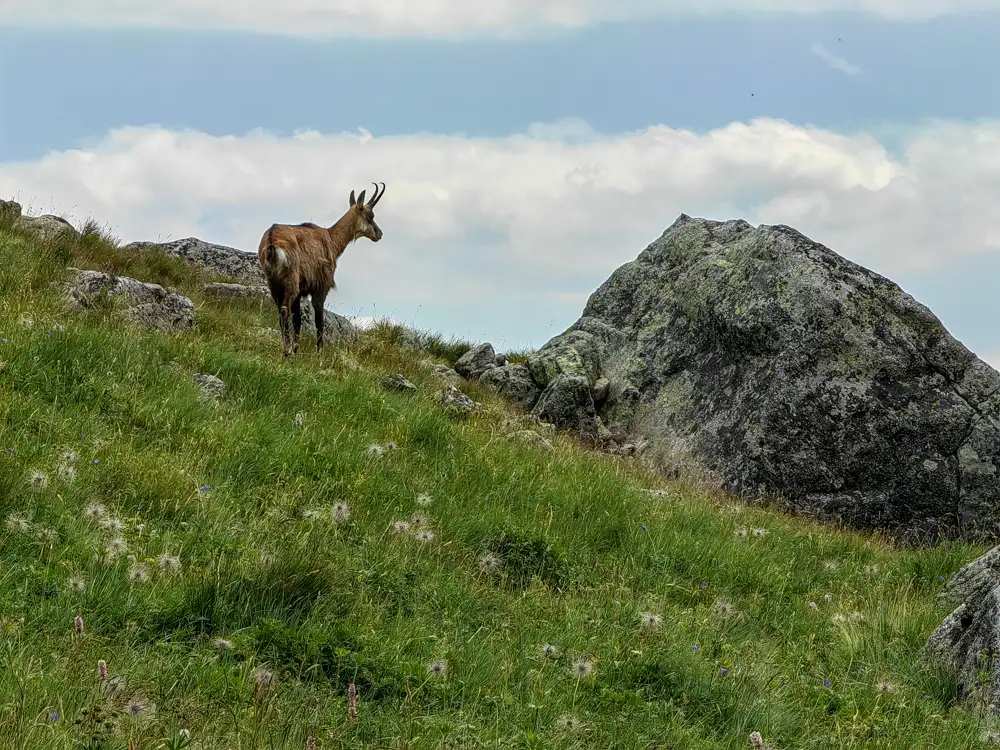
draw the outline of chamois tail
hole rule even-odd
[[[268,229],[267,241],[263,256],[265,271],[279,270],[286,260],[285,252],[274,244],[274,236],[275,224]]]

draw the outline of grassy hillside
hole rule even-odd
[[[946,613],[934,600],[948,576],[983,550],[962,544],[915,551],[740,505],[685,484],[660,484],[631,461],[586,452],[560,436],[552,453],[505,439],[500,422],[512,413],[475,384],[465,389],[489,408],[467,424],[455,421],[432,402],[434,383],[387,325],[318,358],[308,341],[297,359],[282,362],[278,340],[258,330],[277,325],[271,303],[206,301],[197,294],[198,273],[174,258],[127,258],[91,227],[80,243],[39,243],[8,229],[0,228],[0,732],[3,748],[306,748],[396,748],[747,748],[755,730],[776,748],[971,748],[992,729],[973,704],[956,706],[952,678],[920,660],[922,642]],[[73,265],[118,271],[173,286],[199,305],[197,331],[166,336],[117,323],[108,311],[65,313],[52,286]],[[203,400],[190,375],[213,372],[230,387],[218,405]],[[416,395],[385,392],[377,379],[399,371],[421,387]],[[349,716],[347,690],[352,681],[358,690],[357,717]],[[435,349],[444,358],[457,352],[445,342]]]

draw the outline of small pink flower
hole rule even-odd
[[[99,679],[102,681],[106,680],[108,676],[108,670],[107,665],[105,660],[102,659],[97,662]]]
[[[316,750],[317,746],[316,738],[314,734],[310,733],[307,739],[306,746],[306,750]]]
[[[77,634],[82,634],[84,631],[84,624],[82,616],[77,615],[74,619],[74,629]]]
[[[349,714],[351,718],[356,718],[357,714],[357,691],[355,683],[351,682],[348,687],[348,702]]]

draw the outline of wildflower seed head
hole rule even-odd
[[[168,574],[175,574],[180,572],[181,568],[181,560],[176,556],[168,554],[161,554],[156,558],[156,562],[159,569]]]
[[[415,538],[422,543],[427,544],[431,542],[436,538],[434,532],[428,529],[421,529],[415,533]]]
[[[724,618],[730,618],[736,614],[736,609],[730,602],[719,599],[714,606],[714,610],[717,616]]]
[[[764,747],[764,742],[762,736],[760,732],[755,731],[750,733],[749,738],[750,743],[752,747],[756,750],[762,750]]]
[[[734,530],[734,535],[739,538],[747,538],[749,534],[748,528],[744,527],[740,527]]]
[[[72,465],[77,463],[79,459],[78,455],[75,451],[71,450],[65,450],[60,456],[60,460],[65,464]]]
[[[881,693],[886,694],[895,692],[896,688],[894,684],[890,681],[886,679],[877,682],[876,687],[877,691]]]
[[[127,549],[127,544],[124,538],[117,536],[108,541],[105,547],[106,554],[112,559],[124,553]]]
[[[480,557],[478,561],[478,566],[481,571],[485,573],[492,573],[499,569],[502,565],[502,561],[500,557],[493,553],[487,552]]]
[[[386,452],[386,448],[376,443],[372,443],[367,446],[365,450],[366,455],[370,457],[375,458],[382,456]]]
[[[72,483],[76,477],[76,471],[75,467],[69,464],[62,464],[59,468],[57,474],[60,480],[66,483]]]
[[[573,715],[565,714],[557,719],[555,723],[556,728],[562,731],[571,732],[575,732],[581,730],[584,726],[582,721]]]
[[[808,605],[811,610],[818,610],[819,607],[817,603],[813,601],[810,601]]]
[[[415,527],[420,527],[428,525],[429,521],[426,515],[420,514],[414,514],[411,518],[411,525]]]
[[[552,659],[558,658],[560,653],[559,649],[555,645],[546,643],[541,646],[540,649],[542,655],[547,658]]]
[[[120,535],[123,533],[125,526],[124,522],[120,519],[116,517],[105,517],[100,520],[100,527],[112,535]]]
[[[134,718],[138,718],[149,715],[152,711],[152,707],[145,699],[135,696],[128,700],[123,708],[123,712],[128,716]]]
[[[212,640],[212,647],[222,650],[231,650],[233,646],[232,642],[226,639],[219,637],[217,637]]]
[[[432,504],[432,500],[431,496],[425,493],[417,496],[416,500],[416,504],[421,507],[428,507]]]
[[[827,592],[824,596],[824,600],[827,604],[832,602],[832,594],[828,593]]]
[[[584,679],[591,676],[595,670],[592,662],[586,659],[581,658],[574,661],[570,669],[572,674],[578,679]]]
[[[132,567],[129,573],[129,579],[132,583],[139,584],[147,583],[150,579],[150,574],[148,565],[144,563],[139,563]]]
[[[663,621],[663,617],[659,614],[648,612],[644,612],[639,614],[640,625],[643,631],[657,631],[662,625]]]
[[[98,676],[101,681],[108,679],[108,669],[106,661],[104,659],[100,659],[97,663],[98,672]]]
[[[849,620],[845,615],[841,613],[837,613],[831,617],[831,622],[836,625],[841,625],[845,624]]]
[[[295,426],[300,429],[304,423],[304,414],[300,412],[295,414]]]
[[[31,525],[27,517],[22,513],[10,513],[6,519],[6,524],[9,530],[14,533],[23,534],[29,533],[31,529]]]
[[[389,451],[396,450],[398,446],[397,445],[394,441],[388,441],[384,446],[387,451]]]
[[[445,677],[448,669],[448,665],[446,661],[442,659],[438,659],[431,662],[427,665],[427,672],[430,677],[441,678]]]
[[[397,520],[392,525],[392,529],[393,533],[398,534],[407,534],[410,530],[410,525],[407,521]]]
[[[71,593],[76,594],[83,594],[86,589],[86,582],[82,578],[74,576],[68,579],[68,588]]]
[[[339,524],[344,524],[351,518],[350,510],[346,503],[342,502],[336,502],[331,509],[331,516],[334,521]]]
[[[762,528],[757,528],[753,530],[753,535],[757,537],[763,537],[769,534],[769,530]]]
[[[84,509],[84,516],[90,520],[99,521],[105,518],[107,514],[105,506],[98,504],[90,504]]]
[[[251,674],[251,678],[254,684],[256,690],[260,690],[268,688],[274,683],[274,673],[268,669],[263,667],[257,667]]]
[[[38,492],[44,491],[48,485],[48,475],[41,471],[34,471],[30,474],[29,481],[32,490]]]

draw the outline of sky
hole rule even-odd
[[[387,184],[375,216],[385,235],[377,245],[360,239],[342,256],[327,307],[344,315],[387,317],[423,329],[512,349],[539,346],[577,320],[590,293],[681,215],[790,225],[846,257],[894,280],[936,314],[952,334],[989,363],[1000,364],[1000,133],[1000,0],[476,0],[389,0],[363,4],[358,0],[150,0],[0,0],[0,198],[17,199],[30,214],[57,213],[78,224],[91,217],[123,241],[195,238],[252,251],[271,222],[332,224],[347,208],[350,191]]]

